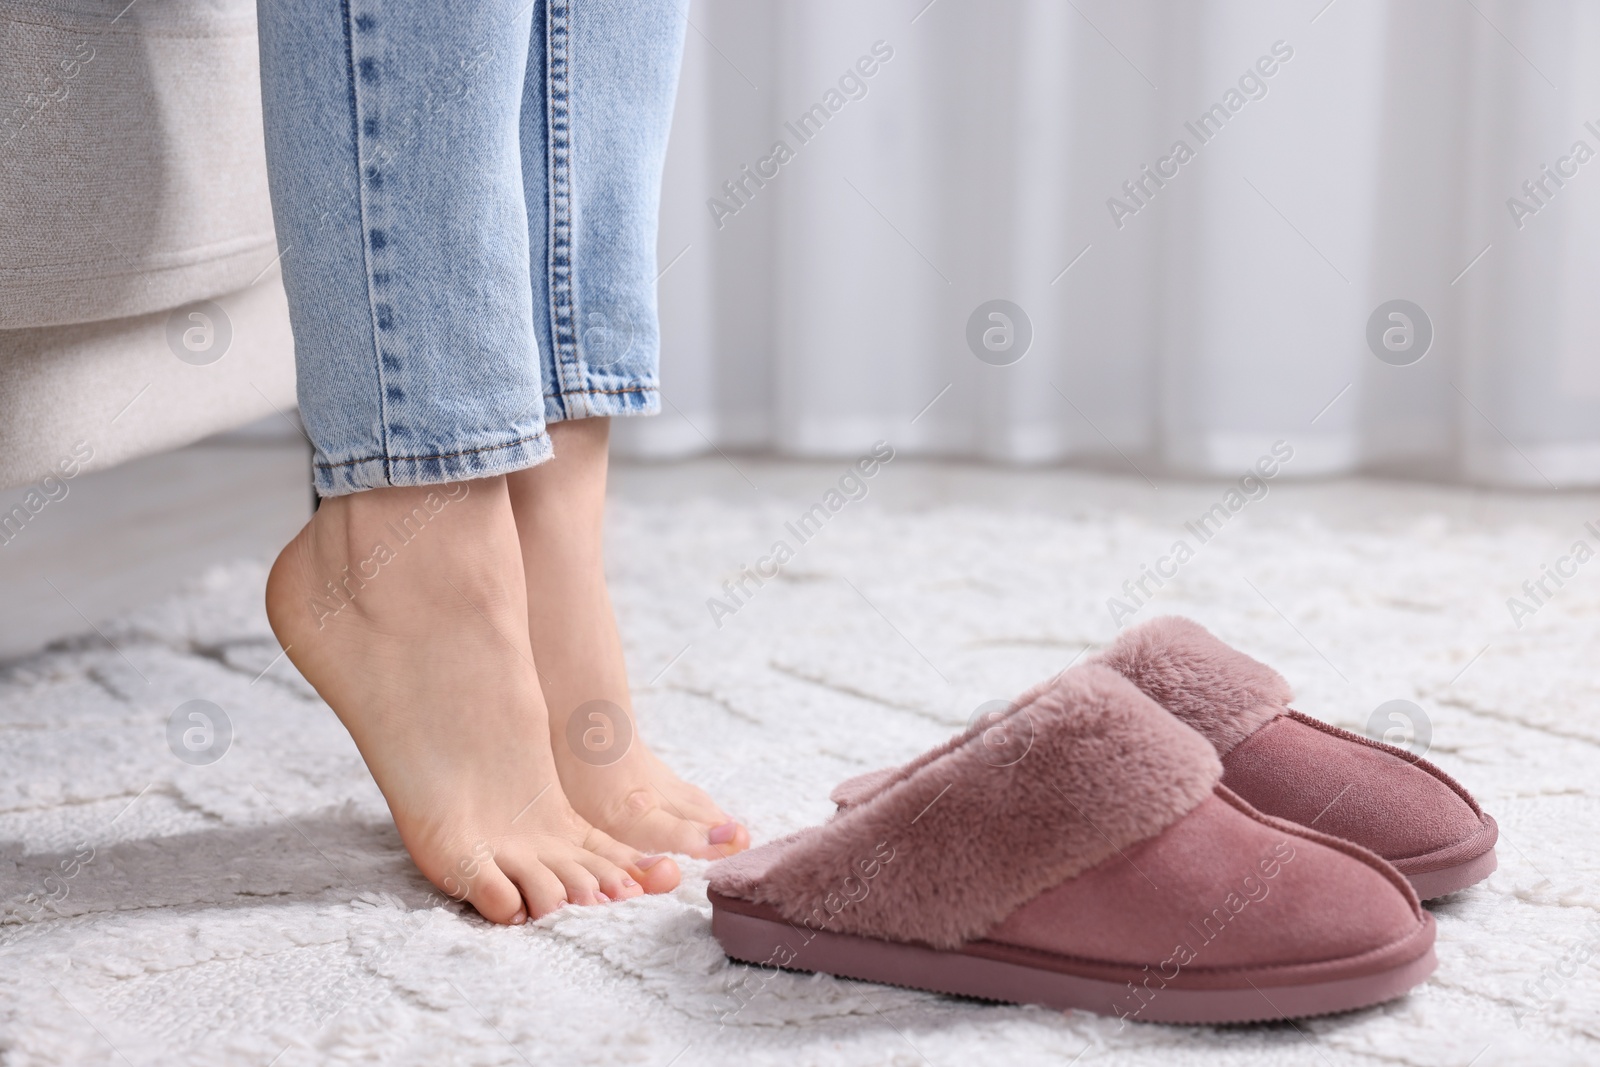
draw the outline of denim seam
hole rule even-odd
[[[415,456],[373,456],[334,464],[322,463],[313,464],[317,469],[332,470],[382,459],[386,466],[393,461],[403,462],[422,461],[452,458],[511,448],[543,438],[547,435],[542,431],[510,442],[447,453],[438,453]]]
[[[391,480],[389,430],[386,389],[377,321],[376,303],[372,283],[373,269],[367,191],[363,158],[360,107],[353,26],[349,0],[340,0],[347,65],[348,95],[350,106],[352,143],[354,155],[358,210],[360,215],[360,235],[372,333],[373,364],[377,383],[378,431],[383,455],[373,459],[383,459],[385,482]]]
[[[658,386],[634,386],[618,389],[605,389],[585,388],[563,392],[548,392],[544,394],[545,398],[560,398],[573,393],[580,393],[590,395],[622,395],[652,393],[658,392]]]
[[[559,385],[558,392],[564,417],[573,415],[566,402],[566,393],[580,390],[584,384],[576,350],[573,299],[573,208],[570,79],[571,46],[570,27],[571,12],[569,0],[550,0],[546,7],[546,77],[549,209],[548,279],[553,363]]]

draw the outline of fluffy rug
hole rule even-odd
[[[1499,873],[1438,905],[1438,975],[1405,999],[1381,1008],[1290,1024],[1220,1028],[1129,1026],[1083,1014],[999,1007],[818,976],[786,975],[760,982],[723,958],[710,937],[702,865],[688,861],[677,893],[599,908],[574,908],[526,929],[493,928],[459,907],[432,905],[347,734],[278,652],[259,607],[263,566],[246,562],[198,577],[192,591],[0,671],[0,1059],[10,1067],[34,1065],[399,1063],[526,1064],[1214,1064],[1591,1064],[1600,1061],[1600,876],[1594,650],[1600,646],[1600,583],[1581,571],[1515,627],[1505,600],[1586,532],[1417,514],[1384,526],[1328,525],[1280,501],[1231,522],[1134,614],[1187,613],[1287,675],[1301,709],[1359,731],[1384,701],[1412,700],[1431,725],[1431,756],[1473,789],[1502,825]],[[803,544],[787,528],[798,507],[766,497],[751,502],[617,503],[609,530],[613,578],[646,738],[680,771],[714,791],[763,840],[826,817],[828,788],[845,777],[913,755],[957,730],[981,703],[1013,694],[1117,633],[1107,602],[1186,534],[1180,525],[1119,512],[850,504]],[[208,766],[179,760],[168,745],[168,717],[196,698],[223,708],[233,730],[227,754]],[[782,539],[794,553],[776,577],[724,590]]]

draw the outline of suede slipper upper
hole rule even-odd
[[[1496,824],[1461,785],[1435,765],[1401,749],[1335,727],[1290,709],[1291,689],[1279,673],[1224,643],[1194,621],[1169,615],[1130,628],[1094,659],[1120,672],[1162,706],[1209,738],[1223,762],[1223,783],[1261,811],[1356,842],[1387,859],[1411,880],[1423,899],[1445,895],[1481,880],[1495,869]]]
[[[1220,784],[1223,769],[1212,746],[1112,669],[1088,664],[1059,676],[1020,699],[1013,715],[1025,715],[1032,743],[1015,760],[997,760],[982,730],[969,730],[879,782],[880,787],[823,824],[716,863],[709,872],[714,932],[730,956],[771,967],[810,970],[993,999],[1084,1009],[1143,1020],[1199,1022],[1247,1021],[1343,1010],[1396,997],[1432,972],[1434,925],[1405,880],[1378,857],[1346,841],[1261,814]]]
[[[1482,880],[1496,868],[1497,825],[1464,787],[1436,765],[1401,749],[1338,728],[1289,708],[1291,688],[1277,671],[1225,644],[1194,621],[1170,615],[1133,627],[1091,660],[1116,669],[1162,706],[1210,740],[1224,765],[1222,783],[1261,812],[1352,841],[1385,858],[1410,880],[1423,900],[1444,896]],[[870,772],[841,783],[831,796],[843,808],[860,802],[919,765],[916,761],[904,767]],[[1003,721],[972,727],[958,739],[986,736],[1004,745],[1008,728]]]

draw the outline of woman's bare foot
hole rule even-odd
[[[266,593],[269,621],[290,658],[346,725],[388,803],[404,844],[423,874],[442,891],[471,903],[487,920],[517,924],[568,903],[586,904],[668,890],[678,883],[678,869],[670,858],[649,859],[592,826],[574,811],[558,782],[544,703],[531,654],[520,549],[504,477],[432,487],[379,489],[325,500],[313,519],[282,552],[271,570]]]
[[[621,646],[604,577],[602,535],[609,422],[602,417],[552,424],[555,458],[507,477],[528,589],[529,629],[549,713],[550,743],[563,787],[576,811],[620,841],[646,850],[669,850],[704,858],[719,858],[749,847],[749,831],[727,816],[702,790],[681,780],[645,746],[635,726]]]

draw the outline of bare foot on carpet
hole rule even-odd
[[[644,745],[633,716],[623,654],[604,577],[602,539],[609,420],[589,418],[550,425],[556,456],[544,464],[507,476],[527,584],[528,626],[549,712],[550,744],[563,788],[578,813],[622,842],[648,851],[667,850],[713,860],[749,847],[750,834],[698,788],[683,781]]]
[[[348,728],[386,800],[410,855],[431,883],[496,923],[518,923],[547,914],[564,903],[587,904],[670,890],[680,876],[671,858],[647,857],[596,828],[573,809],[559,781],[545,708],[530,650],[525,586],[516,528],[504,477],[442,486],[379,489],[324,500],[313,519],[280,554],[269,575],[266,598],[269,621],[289,657]]]

